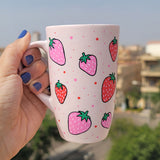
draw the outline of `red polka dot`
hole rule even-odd
[[[65,74],[66,72],[67,71],[62,72]]]
[[[98,41],[99,39],[97,36],[96,40]]]
[[[97,83],[98,82],[94,82],[95,86]]]
[[[93,126],[96,128],[97,128],[97,125]]]
[[[80,97],[76,97],[79,99],[80,99]]]

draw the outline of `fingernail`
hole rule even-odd
[[[33,61],[33,56],[32,55],[28,55],[27,57],[26,55],[26,59],[27,65],[30,65]]]
[[[28,72],[26,72],[22,74],[21,77],[23,81],[24,84],[25,82],[25,84],[29,82],[31,78],[31,74]]]
[[[37,82],[33,84],[34,88],[38,91],[42,88],[42,84],[39,82]]]
[[[18,37],[18,39],[22,38],[27,34],[27,30],[23,30]]]

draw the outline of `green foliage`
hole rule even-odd
[[[141,96],[144,98],[147,102],[147,100],[151,100],[153,104],[158,104],[156,103],[160,102],[160,92],[158,93],[146,93]]]
[[[156,103],[160,102],[160,93],[152,93],[151,96],[151,100],[154,104],[158,104]]]
[[[134,86],[127,92],[126,96],[132,101],[134,106],[136,106],[138,101],[141,97],[141,95],[140,88],[138,86]]]
[[[114,123],[111,131],[114,136],[111,136],[111,137],[113,141],[113,145],[109,155],[108,160],[160,160],[160,125],[155,129],[154,130],[150,129],[148,125],[141,126],[137,126],[133,125],[133,123],[123,119],[124,120],[118,120]],[[116,136],[117,132],[118,134],[118,139]]]
[[[48,112],[50,113],[47,113],[40,128],[32,140],[11,160],[22,160],[20,159],[26,160],[30,160],[28,159],[32,156],[34,160],[38,160],[42,159],[43,155],[46,153],[48,153],[48,150],[51,145],[51,139],[53,138],[59,141],[63,141],[62,140],[58,132],[57,125],[56,127],[56,122],[54,118],[51,117],[52,113]]]
[[[123,136],[127,135],[130,131],[131,132],[136,129],[136,127],[130,119],[118,119],[112,122],[114,123],[111,125],[110,133],[109,131],[109,137],[113,140],[111,141],[116,141]]]

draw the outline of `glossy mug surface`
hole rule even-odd
[[[31,43],[30,47],[39,47],[45,50],[48,55],[48,65],[50,81],[51,95],[39,94],[38,96],[49,108],[54,113],[56,120],[58,129],[61,137],[70,142],[85,143],[93,143],[105,139],[108,134],[111,125],[114,109],[117,78],[117,62],[118,54],[119,32],[119,25],[92,24],[87,25],[74,25],[52,26],[46,27],[46,41],[38,41]]]

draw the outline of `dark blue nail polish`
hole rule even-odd
[[[42,84],[39,82],[37,82],[33,84],[34,88],[38,91],[42,88]]]
[[[22,38],[27,34],[27,30],[23,30],[18,37],[18,39]]]
[[[23,81],[24,84],[25,82],[25,84],[29,82],[31,78],[31,74],[28,72],[26,72],[22,74],[21,77]]]
[[[26,55],[26,59],[27,65],[30,65],[33,61],[33,56],[32,55],[28,55],[27,57]]]

